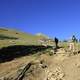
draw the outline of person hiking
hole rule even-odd
[[[72,37],[72,42],[77,42],[77,40],[74,34]]]
[[[55,46],[57,50],[58,47],[58,42],[59,42],[58,38],[55,37],[54,40],[55,42]]]
[[[77,39],[76,39],[75,35],[73,35],[69,44],[69,50],[73,52],[74,54],[75,51]]]

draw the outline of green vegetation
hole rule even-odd
[[[2,47],[8,47],[8,46],[12,46],[12,45],[41,45],[41,43],[39,42],[39,39],[44,38],[41,36],[32,35],[28,33],[23,33],[24,32],[16,31],[16,30],[10,30],[10,29],[2,29],[2,28],[0,28],[0,48],[2,48]],[[64,42],[59,42],[59,47],[64,47],[67,51],[69,44],[67,41],[64,41]],[[76,43],[76,45],[78,48],[80,48],[80,43],[79,42],[78,43]],[[55,45],[55,44],[53,44],[54,42],[51,43],[51,46],[52,44]],[[50,44],[50,43],[49,44]]]
[[[15,40],[19,38],[13,37],[12,37],[0,34],[0,40],[9,39],[15,39]]]
[[[13,30],[9,30],[0,28],[0,48],[9,46],[14,45],[39,45],[40,43],[39,44],[38,39],[41,37],[35,36],[30,34],[17,31]]]

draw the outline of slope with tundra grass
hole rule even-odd
[[[39,45],[38,40],[39,39],[41,38],[39,37],[28,33],[24,33],[19,31],[8,29],[6,29],[0,28],[0,49],[2,47],[6,47],[10,45]]]

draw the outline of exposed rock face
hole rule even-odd
[[[41,62],[38,61],[34,61],[36,62],[31,62],[26,65],[22,67],[15,73],[11,75],[9,75],[4,78],[0,79],[1,80],[27,80],[25,79],[30,80],[46,80],[45,77],[46,79],[46,75],[45,74],[47,66],[44,62],[45,61],[39,61]]]
[[[37,33],[36,36],[40,36],[44,38],[50,38],[46,35],[41,33]]]
[[[32,60],[28,63],[25,64],[17,69],[18,70],[10,74],[7,74],[5,77],[5,75],[1,78],[0,79],[1,80],[80,80],[80,61],[79,63],[80,59],[80,54],[75,55],[71,56],[68,56],[68,54],[63,54],[64,53],[60,54],[56,54],[52,56],[46,55],[48,54],[44,54],[40,55],[37,59]]]
[[[57,67],[52,70],[47,66],[46,61],[45,63],[42,59],[42,61],[39,61],[31,62],[24,66],[19,69],[15,74],[11,75],[8,76],[3,79],[0,80],[64,80],[63,77],[64,77],[64,73],[62,72],[60,67]]]
[[[51,71],[49,71],[47,77],[48,75],[47,80],[64,80],[64,78],[65,74],[62,72],[60,68],[56,68],[55,70]]]
[[[27,80],[25,79],[30,80],[45,80],[46,76],[45,73],[45,69],[46,71],[47,65],[45,63],[35,62],[37,63],[33,63],[29,69],[28,72],[27,70],[23,79],[23,80]]]

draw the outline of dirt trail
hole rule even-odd
[[[9,80],[15,80],[16,76],[18,76],[19,73],[24,70],[24,65],[27,66],[28,63],[31,62],[31,64],[28,70],[25,69],[26,71],[25,70],[24,75],[22,79],[19,80],[80,80],[80,54],[73,55],[69,56],[69,54],[65,53],[64,54],[62,50],[62,54],[60,50],[60,53],[50,56],[49,54],[42,54],[35,59],[36,58],[31,58],[30,56],[28,57],[25,56],[25,57],[21,59],[15,60],[14,61],[9,63],[8,61],[8,64],[6,63],[0,65],[0,69],[1,71],[4,71],[6,70],[3,70],[1,70],[3,67],[5,69],[4,67],[6,66],[6,69],[7,71],[8,69],[8,73],[2,75],[5,75],[9,73],[8,77],[7,75],[8,79]],[[12,64],[13,66],[13,62],[17,62],[18,64],[14,66],[9,67],[11,68],[8,67]],[[14,73],[10,73],[10,69],[11,71]],[[3,79],[2,79],[0,80],[5,80]],[[31,61],[32,59],[32,63]],[[21,66],[22,64],[23,66]],[[11,70],[12,69],[14,70]],[[0,73],[1,75],[1,72]]]

